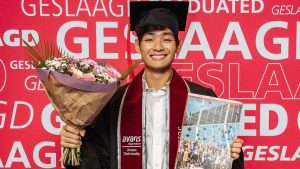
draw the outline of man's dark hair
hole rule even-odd
[[[138,39],[138,40],[140,43],[142,39],[145,34],[151,32],[159,30],[165,30],[166,28],[166,27],[158,25],[145,25],[145,26],[137,28],[135,31],[137,35]],[[178,46],[180,42],[178,36],[178,34],[176,34],[172,31],[173,32],[176,44]]]

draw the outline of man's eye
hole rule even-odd
[[[165,42],[171,42],[173,40],[171,39],[164,39]]]
[[[150,42],[154,40],[151,39],[146,39],[143,41]]]

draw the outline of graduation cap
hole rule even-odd
[[[130,30],[134,31],[141,27],[148,25],[157,25],[166,27],[172,30],[174,34],[178,34],[178,31],[184,31],[185,29],[186,22],[188,10],[189,2],[186,1],[182,2],[183,1],[178,2],[172,1],[140,1],[136,2],[130,2]]]

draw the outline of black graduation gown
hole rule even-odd
[[[94,124],[86,128],[86,134],[84,138],[82,138],[81,155],[81,159],[80,166],[64,166],[68,169],[118,169],[117,150],[117,135],[118,117],[120,104],[125,91],[128,85],[123,86],[119,88],[119,89],[97,118]],[[212,90],[191,82],[190,81],[186,81],[192,93],[205,95],[212,96],[216,96]],[[244,161],[243,152],[240,153],[240,158],[234,161],[233,162],[232,169],[244,169]]]

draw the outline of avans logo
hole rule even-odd
[[[3,90],[6,84],[6,79],[7,73],[6,75],[6,70],[4,62],[0,59],[0,92]]]

